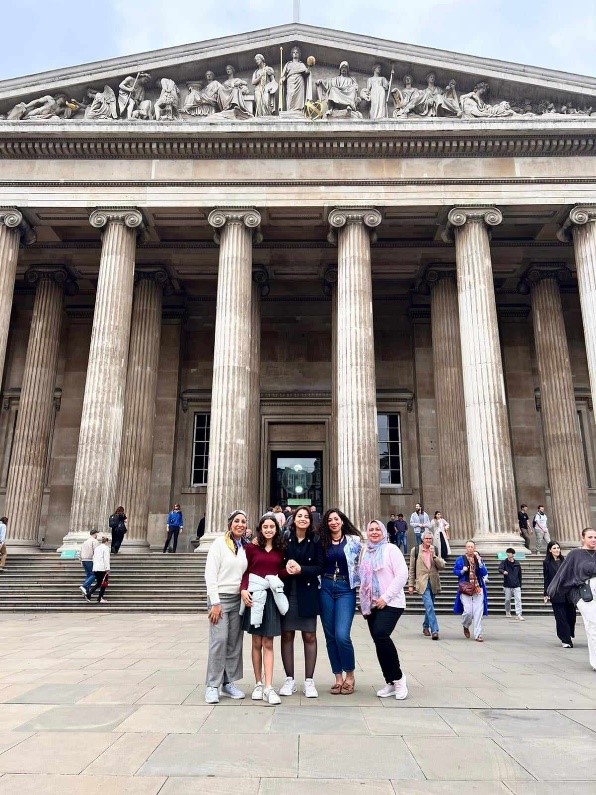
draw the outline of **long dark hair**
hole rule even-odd
[[[265,548],[267,541],[264,536],[262,530],[263,523],[267,520],[270,520],[274,522],[276,529],[276,533],[272,539],[272,548],[279,550],[284,548],[284,544],[281,530],[276,517],[272,512],[268,512],[261,517],[256,528],[255,535],[259,548]]]
[[[292,537],[296,537],[296,528],[295,521],[296,515],[298,511],[303,510],[307,512],[309,517],[309,525],[306,531],[305,535],[305,539],[312,538],[315,532],[313,525],[312,514],[310,510],[310,506],[306,505],[300,505],[293,510],[291,515],[292,517],[291,528],[290,526],[289,531]]]
[[[550,561],[554,561],[555,559],[551,551],[552,547],[555,545],[559,546],[561,551],[559,557],[562,561],[564,558],[562,551],[561,546],[559,542],[555,540],[550,540],[547,545],[547,549],[545,559]]]
[[[323,548],[326,549],[330,546],[332,541],[331,534],[328,523],[329,517],[332,513],[336,513],[339,517],[342,523],[342,533],[345,535],[349,535],[356,536],[360,539],[362,539],[362,534],[353,524],[343,512],[336,508],[328,509],[323,516],[320,529],[320,535]]]

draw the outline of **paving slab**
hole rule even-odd
[[[171,684],[169,685],[161,685],[155,686],[149,690],[142,696],[138,699],[137,704],[182,704],[185,700],[195,689],[195,685],[191,684]]]
[[[401,793],[401,789],[394,789],[390,781],[369,779],[351,780],[321,779],[317,780],[307,779],[300,779],[294,780],[270,778],[262,778],[258,795],[329,795],[329,793],[337,793],[343,795],[393,795],[397,792]]]
[[[260,795],[260,779],[249,779],[214,777],[189,778],[185,777],[169,777],[158,795]],[[278,781],[292,782],[288,779],[274,779]]]
[[[596,740],[591,737],[582,737],[536,738],[532,737],[531,742],[521,743],[514,739],[500,739],[496,741],[508,754],[516,760],[537,779],[549,782],[575,780],[596,782],[596,766],[594,762],[596,747]],[[596,783],[592,783],[593,791],[596,791]],[[516,777],[503,775],[503,779]]]
[[[590,732],[583,726],[562,714],[554,711],[542,710],[480,710],[479,713],[481,718],[500,735],[504,737],[536,738],[543,737],[553,737],[592,736],[596,744],[596,736]]]
[[[228,709],[214,708],[200,728],[198,733],[205,734],[229,734],[232,726],[236,734],[245,735],[266,734],[271,731],[271,724],[279,708],[273,709],[262,702],[257,702],[257,706],[244,705],[246,700],[242,700],[238,709],[231,713]],[[295,710],[286,710],[293,712]]]
[[[530,773],[523,767],[493,739],[484,737],[433,738],[432,742],[428,742],[425,737],[409,736],[404,740],[427,779],[464,781],[473,780],[532,779]]]
[[[157,795],[162,789],[164,782],[164,778],[144,778],[89,776],[57,775],[37,774],[33,775],[13,774],[8,774],[0,778],[0,795],[97,795],[97,793],[109,793],[109,795]]]
[[[74,704],[96,690],[99,685],[88,684],[45,684],[28,690],[22,694],[10,699],[10,703],[56,704]]]
[[[150,732],[177,733],[196,733],[214,709],[211,705],[202,707],[173,705],[141,705],[133,713],[113,729],[119,732]]]
[[[595,790],[593,782],[572,780],[564,782],[534,782],[508,781],[504,782],[510,792],[514,795],[594,795]]]
[[[411,779],[424,778],[422,771],[401,737],[356,737],[348,735],[341,736],[341,744],[334,743],[333,736],[325,735],[301,735],[300,740],[300,757],[299,778],[370,779]],[[332,749],[338,745],[338,753]]]
[[[427,736],[456,736],[456,732],[439,714],[436,710],[429,708],[424,708],[412,710],[386,710],[381,707],[375,708],[362,708],[362,714],[370,732],[374,735],[387,735],[402,736],[414,734],[421,734]]]
[[[51,773],[74,774],[79,773],[104,751],[116,741],[118,735],[111,733],[90,733],[80,732],[71,734],[66,743],[62,733],[50,732],[41,732],[30,736],[24,735],[26,739],[0,754],[0,772],[13,773]]]
[[[105,751],[99,756],[83,771],[83,775],[106,776],[133,776],[147,759],[166,737],[164,733],[133,733],[123,734]]]
[[[53,708],[49,705],[25,704],[0,704],[0,732],[9,731],[13,730],[20,726],[24,723],[38,716],[47,711]]]
[[[44,731],[67,732],[75,731],[94,732],[104,732],[111,731],[130,715],[135,712],[136,708],[125,705],[108,705],[84,704],[55,706],[28,721],[19,727],[19,731]]]

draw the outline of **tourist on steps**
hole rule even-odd
[[[180,506],[177,502],[173,507],[172,511],[168,515],[166,525],[167,535],[163,550],[163,553],[170,551],[170,544],[173,540],[172,552],[176,554],[179,533],[183,530],[183,515]]]
[[[100,542],[98,538],[98,530],[95,528],[91,528],[89,537],[82,544],[80,552],[80,561],[85,573],[85,577],[82,583],[79,587],[85,597],[86,597],[89,590],[95,581],[95,576],[93,572],[93,557],[95,549],[99,546]]]
[[[110,540],[108,536],[102,535],[99,539],[100,542],[95,549],[93,555],[93,570],[96,581],[95,585],[90,588],[86,596],[87,601],[91,601],[91,597],[99,587],[97,603],[106,603],[107,601],[104,596],[108,584],[110,568],[110,549],[108,545]]]

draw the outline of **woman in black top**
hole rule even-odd
[[[318,597],[319,577],[323,569],[324,555],[319,536],[313,532],[311,510],[306,506],[301,506],[295,512],[286,537],[285,562],[289,577],[283,582],[290,609],[282,618],[281,652],[286,679],[279,692],[283,696],[291,696],[296,690],[294,675],[294,640],[296,631],[301,631],[304,648],[305,668],[304,695],[309,698],[316,698],[318,695],[313,678],[317,655],[316,623],[319,612],[319,601]]]
[[[556,541],[551,540],[548,544],[546,555],[543,561],[544,591],[544,600],[545,604],[550,601],[555,618],[557,635],[561,642],[563,648],[572,648],[575,631],[576,615],[576,608],[567,595],[555,596],[551,601],[547,594],[547,590],[562,564],[564,559],[560,546]]]
[[[109,526],[111,533],[111,552],[117,555],[127,530],[127,525],[126,523],[127,517],[123,506],[118,506],[109,518]]]

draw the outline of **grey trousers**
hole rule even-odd
[[[505,610],[506,614],[511,614],[511,597],[514,596],[515,612],[517,616],[522,615],[522,606],[521,587],[514,588],[504,587],[504,594]]]
[[[240,601],[240,596],[221,595],[222,616],[217,624],[209,624],[209,650],[205,685],[215,687],[242,679],[243,673],[243,660],[242,656],[243,644],[243,636],[241,616],[239,615]]]

